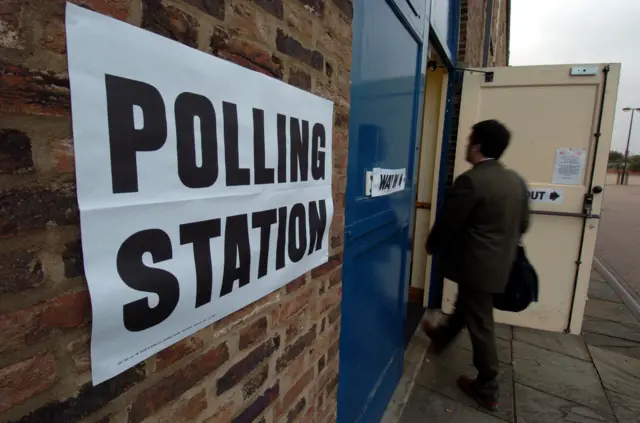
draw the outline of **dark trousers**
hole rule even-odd
[[[441,346],[445,346],[451,343],[466,325],[469,333],[473,349],[473,363],[478,372],[474,387],[479,395],[484,399],[498,401],[498,384],[499,364],[494,326],[493,311],[494,294],[482,292],[459,286],[459,290],[454,313],[447,318],[445,322],[439,325],[432,339]]]

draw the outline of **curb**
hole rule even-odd
[[[640,322],[640,305],[628,291],[605,265],[596,257],[594,257],[594,266],[597,270],[616,293],[619,296],[635,318]]]

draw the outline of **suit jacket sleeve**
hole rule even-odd
[[[439,214],[428,238],[426,247],[429,254],[439,254],[442,250],[443,244],[447,238],[461,229],[475,204],[474,186],[471,180],[468,176],[464,174],[457,178],[446,198],[443,208]]]

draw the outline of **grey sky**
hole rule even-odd
[[[511,65],[599,63],[622,62],[622,70],[614,128],[612,148],[622,152],[626,144],[630,115],[620,110],[623,106],[640,107],[640,38],[637,25],[640,21],[640,0],[512,0],[511,41]],[[630,150],[640,154],[640,113],[636,112]]]

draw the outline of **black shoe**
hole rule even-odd
[[[494,412],[499,412],[499,402],[495,400],[490,400],[486,398],[479,394],[474,386],[474,380],[466,376],[462,376],[458,378],[457,383],[458,387],[467,395],[472,398],[481,406],[489,411]]]

